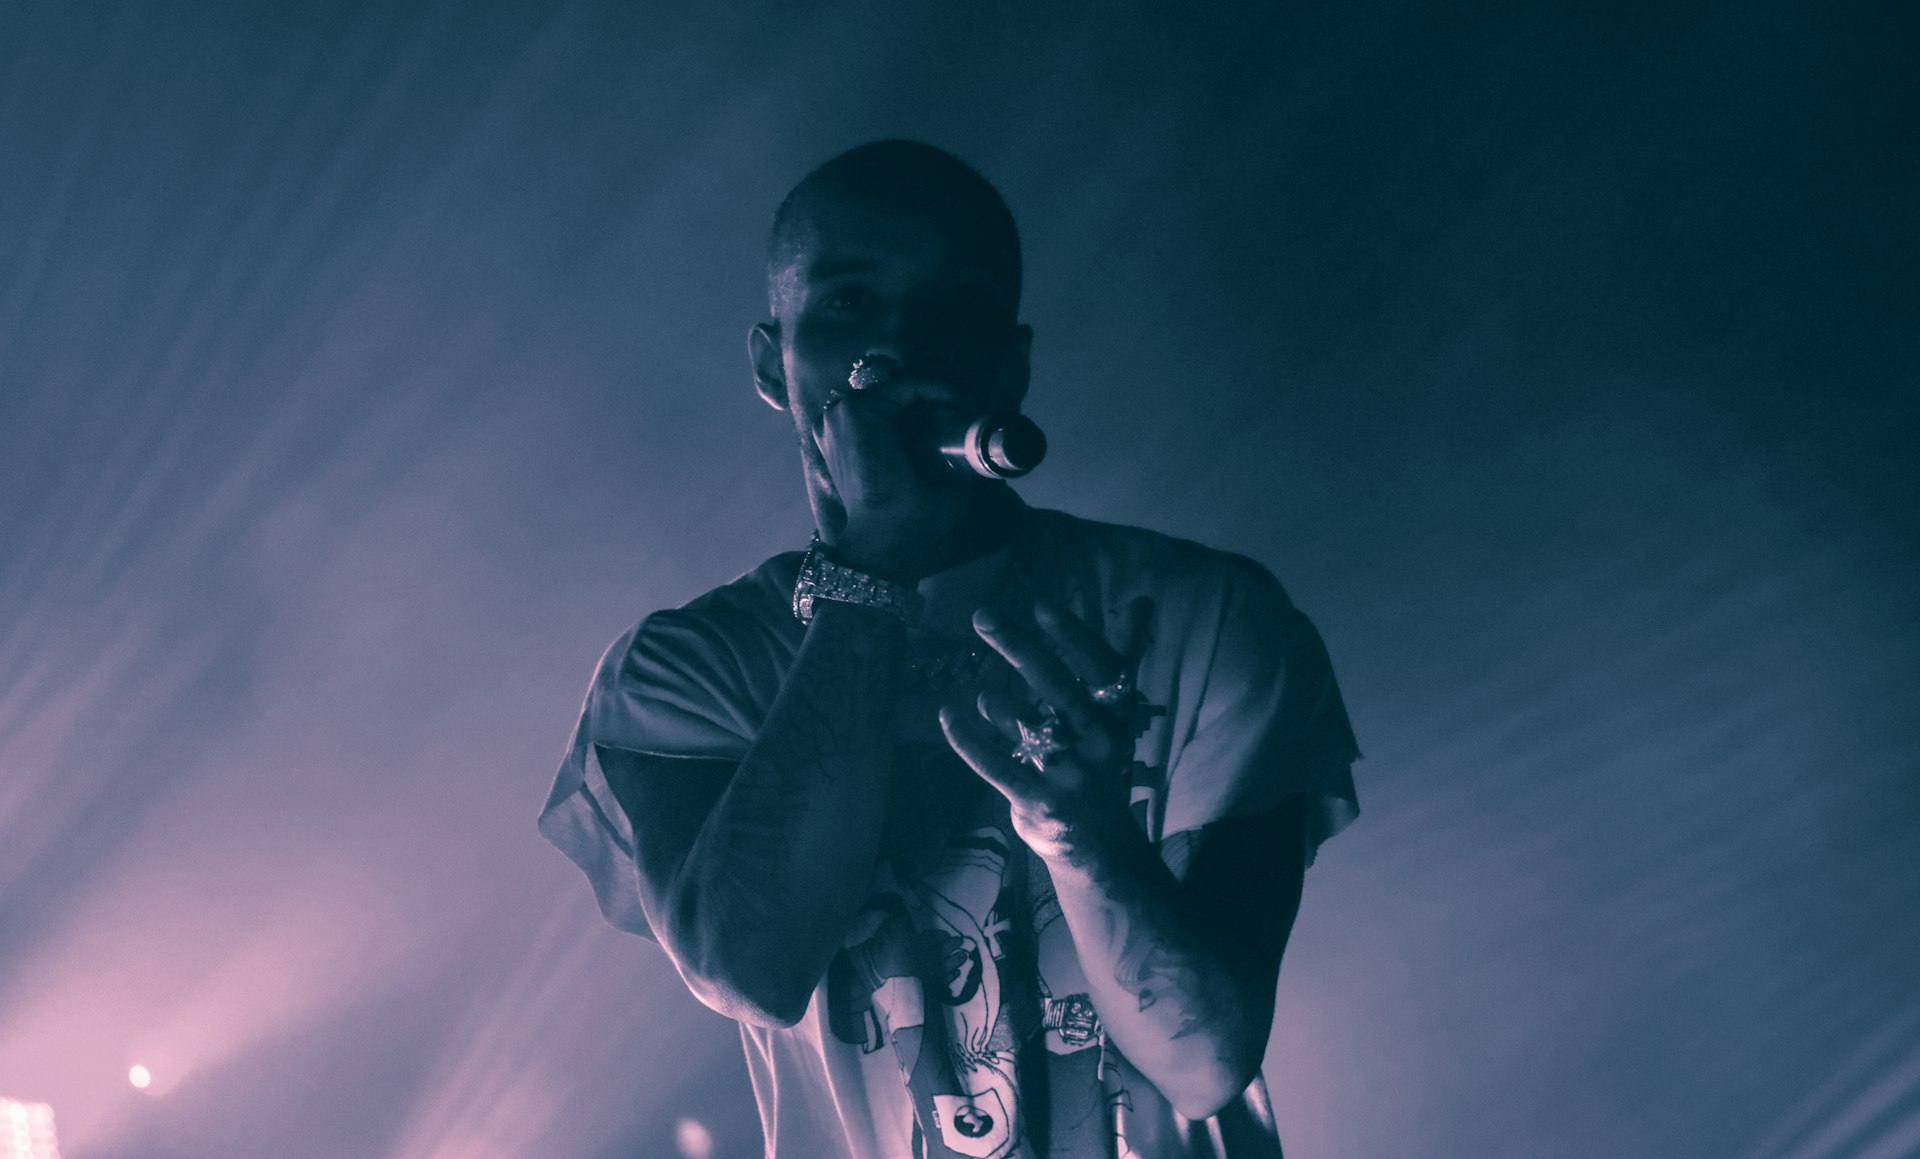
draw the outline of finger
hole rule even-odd
[[[847,381],[847,390],[874,394],[885,393],[923,399],[943,399],[951,403],[958,403],[959,397],[951,384],[943,379],[929,376],[918,366],[912,370],[903,367],[898,359],[885,354],[871,353],[853,362]]]
[[[1026,680],[1041,701],[1054,709],[1065,723],[1075,754],[1099,768],[1121,758],[1130,750],[1130,740],[1116,732],[1116,719],[1093,700],[1087,687],[1052,650],[1044,638],[984,609],[976,615],[976,627]]]
[[[915,404],[926,404],[957,408],[965,405],[962,396],[949,384],[943,381],[924,378],[904,378],[889,384],[885,389],[885,396],[899,408]]]
[[[1060,713],[1076,731],[1087,732],[1098,726],[1096,707],[1079,679],[1040,637],[1010,622],[992,610],[984,608],[976,612],[973,620],[976,632],[1022,676],[1040,699]]]
[[[1108,645],[1089,623],[1053,604],[1043,602],[1036,604],[1035,612],[1038,623],[1053,637],[1062,658],[1077,678],[1089,687],[1109,684],[1127,668],[1124,656]]]
[[[1119,653],[1131,664],[1137,664],[1151,646],[1152,641],[1151,628],[1156,606],[1153,597],[1143,595],[1132,600],[1122,611],[1120,627],[1116,635],[1115,646]]]
[[[1020,738],[1019,722],[1022,706],[1011,697],[992,690],[981,692],[977,699],[977,712],[989,722],[1010,742],[1017,742]]]
[[[901,396],[889,390],[841,391],[835,406],[822,414],[844,414],[847,421],[865,427],[891,426],[896,423],[903,404],[899,401]]]
[[[1017,802],[1032,796],[1040,785],[1040,772],[1025,763],[1013,760],[1006,750],[1004,739],[997,736],[985,721],[944,706],[939,712],[939,721],[950,747],[980,776],[1010,800]]]
[[[920,403],[956,407],[963,405],[962,398],[952,385],[943,381],[922,377],[897,376],[867,379],[868,386],[855,385],[860,379],[850,378],[843,397],[880,413],[893,415],[908,406]]]
[[[907,448],[892,408],[870,406],[864,396],[846,393],[837,404],[823,412],[815,436],[828,474],[842,501],[857,508],[875,508],[902,501],[910,501],[924,493],[925,485],[911,465]]]

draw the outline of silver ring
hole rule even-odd
[[[1133,676],[1124,670],[1112,682],[1090,689],[1090,696],[1097,704],[1110,706],[1121,702],[1133,694],[1134,690]]]
[[[848,390],[859,391],[887,386],[899,370],[899,364],[895,359],[881,354],[857,359],[852,365],[848,380]]]
[[[1010,755],[1040,771],[1046,770],[1048,759],[1067,750],[1068,746],[1061,737],[1063,727],[1057,715],[1050,710],[1042,722],[1036,726],[1022,719],[1016,722],[1022,739]]]

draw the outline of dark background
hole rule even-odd
[[[1914,27],[1910,4],[1316,5],[237,3],[0,0],[0,1094],[52,1103],[69,1159],[670,1156],[677,1119],[706,1122],[723,1158],[753,1155],[758,1139],[733,1028],[691,1000],[658,950],[601,924],[584,881],[532,828],[596,656],[627,625],[805,541],[808,527],[789,427],[751,395],[744,333],[763,313],[759,250],[771,207],[808,167],[861,139],[910,134],[955,149],[1002,185],[1025,235],[1037,358],[1032,406],[1056,452],[1023,489],[1033,502],[1171,531],[1254,555],[1273,568],[1328,638],[1363,747],[1361,822],[1322,851],[1288,957],[1267,1069],[1292,1156],[1890,1158],[1920,1152],[1920,456],[1914,341]]]

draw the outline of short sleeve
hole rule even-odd
[[[1315,626],[1293,605],[1272,575],[1255,562],[1235,556],[1218,600],[1219,613],[1198,700],[1184,743],[1175,751],[1169,773],[1163,832],[1171,834],[1230,817],[1257,815],[1304,797],[1308,856],[1357,817],[1358,804],[1350,766],[1360,755],[1327,652]]]
[[[690,775],[710,776],[718,761],[736,765],[746,752],[756,726],[751,691],[724,636],[702,617],[682,609],[657,613],[615,641],[601,658],[539,822],[538,830],[588,876],[604,917],[617,928],[653,938],[645,912],[634,826],[607,781],[600,753],[613,748],[687,762]]]

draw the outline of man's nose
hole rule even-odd
[[[895,304],[880,317],[867,343],[865,355],[869,360],[890,359],[903,374],[918,378],[943,378],[950,374],[954,361],[953,344],[948,329],[935,311],[911,302]]]

